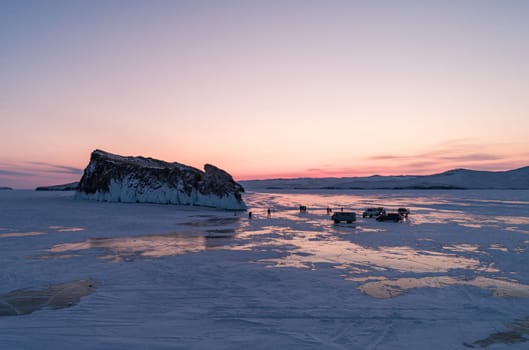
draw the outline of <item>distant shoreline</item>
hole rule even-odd
[[[437,174],[416,176],[412,175],[390,176],[381,176],[377,175],[366,177],[332,178],[305,178],[283,179],[253,180],[239,181],[244,186],[250,188],[273,189],[290,189],[309,190],[314,189],[337,190],[442,190],[507,189],[518,190],[529,189],[529,167],[497,172],[489,171],[479,171],[463,169],[456,169]]]

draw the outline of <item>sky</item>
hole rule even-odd
[[[529,1],[518,0],[404,1],[267,0],[113,1],[0,0],[0,186],[24,188],[78,181],[95,148],[122,155],[143,155],[202,168],[208,162],[228,171],[237,180],[288,177],[340,177],[374,175],[429,174],[456,168],[502,171],[529,165]]]

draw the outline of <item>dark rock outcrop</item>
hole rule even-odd
[[[70,183],[61,185],[45,186],[41,186],[36,188],[36,191],[72,191],[77,190],[79,186],[79,182],[72,182],[74,183]]]
[[[205,165],[205,171],[175,162],[171,163],[151,158],[139,157],[121,156],[98,150],[92,152],[90,162],[84,171],[76,194],[76,198],[106,201],[160,203],[194,205],[234,210],[245,210],[246,206],[243,201],[241,195],[244,191],[243,187],[234,181],[230,174],[210,164]]]
[[[95,292],[97,288],[97,281],[90,279],[84,279],[82,280],[72,281],[64,283],[49,285],[46,289],[36,290],[29,290],[25,289],[12,291],[6,294],[0,295],[0,316],[9,316],[26,315],[42,309],[58,309],[67,308],[75,305],[80,302],[81,298]]]

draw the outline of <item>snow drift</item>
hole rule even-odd
[[[152,158],[121,156],[98,150],[92,152],[90,161],[83,174],[75,198],[117,202],[135,202],[192,205],[212,207],[233,210],[245,210],[246,206],[242,199],[241,194],[244,190],[242,186],[235,182],[230,174],[210,164],[206,164],[203,171],[189,166],[174,162],[170,163]]]

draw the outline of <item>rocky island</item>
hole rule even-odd
[[[230,174],[210,164],[206,164],[203,171],[196,168],[175,162],[170,162],[138,156],[122,156],[95,149],[91,155],[90,161],[84,172],[75,195],[76,199],[86,199],[103,201],[193,205],[232,210],[245,210],[246,206],[240,194],[245,191],[242,186],[235,182]]]
[[[40,186],[36,188],[36,191],[72,191],[77,190],[78,186],[79,186],[79,182],[74,182],[70,183],[58,185],[46,186]]]

